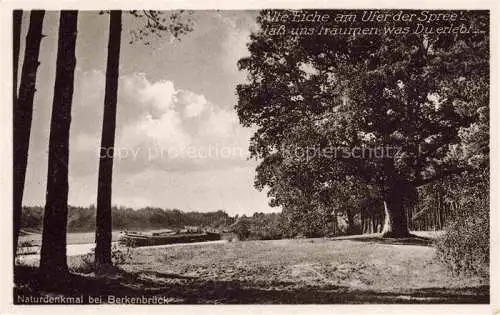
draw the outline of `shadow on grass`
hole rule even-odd
[[[348,304],[373,303],[489,303],[489,286],[456,289],[440,288],[428,288],[390,292],[378,292],[367,290],[354,289],[344,286],[306,286],[290,282],[273,282],[259,283],[248,281],[217,281],[156,272],[130,273],[121,270],[111,275],[97,277],[93,275],[72,274],[56,279],[46,280],[40,274],[37,268],[18,266],[15,270],[14,304],[20,304],[18,296],[33,296],[62,295],[67,297],[90,296],[96,297],[100,296],[105,303],[109,295],[116,297],[142,297],[165,296],[171,303],[194,304],[212,304],[216,303],[235,304]],[[83,303],[89,303],[84,299]]]
[[[365,234],[363,235],[358,235],[344,236],[331,238],[332,241],[345,240],[359,242],[366,242],[379,244],[398,245],[412,245],[429,246],[433,246],[435,240],[431,238],[418,236],[410,233],[410,237],[400,238],[384,238],[377,234]]]

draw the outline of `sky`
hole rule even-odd
[[[145,21],[124,13],[121,52],[112,204],[137,208],[147,206],[205,212],[222,209],[231,214],[250,214],[254,212],[271,212],[279,209],[269,207],[266,193],[257,191],[253,185],[257,161],[248,159],[248,143],[253,131],[240,125],[234,107],[237,101],[235,90],[237,84],[245,81],[245,74],[237,70],[237,60],[249,54],[246,46],[251,32],[256,30],[256,11],[196,11],[190,16],[194,23],[194,31],[182,37],[180,41],[167,37],[151,40],[150,46],[138,41],[131,43],[132,33]],[[98,160],[102,123],[109,17],[92,11],[79,12],[74,90],[70,136],[69,205],[84,206],[96,203]],[[40,65],[37,77],[28,164],[23,205],[44,205],[45,201],[49,135],[55,71],[59,12],[46,12],[40,55]],[[20,64],[24,54],[24,43],[30,16],[25,12],[23,19]]]

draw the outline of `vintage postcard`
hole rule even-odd
[[[42,307],[134,305],[169,313],[172,305],[254,305],[286,304],[331,305],[319,311],[329,313],[344,305],[365,304],[354,313],[380,310],[379,304],[432,310],[438,304],[468,304],[458,310],[489,314],[495,310],[498,293],[491,266],[499,251],[490,245],[499,234],[492,228],[490,165],[494,123],[492,97],[497,93],[494,86],[495,7],[484,4],[449,7],[444,3],[423,7],[362,4],[333,7],[321,2],[256,4],[227,7],[177,3],[175,7],[143,8],[147,5],[115,7],[94,3],[95,7],[11,2],[1,7],[7,31],[3,38],[6,92],[2,111],[8,143],[3,149],[2,197],[5,201],[4,269],[12,271],[3,293],[7,310],[35,311]]]

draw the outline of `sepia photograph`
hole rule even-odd
[[[10,258],[13,274],[10,295],[13,305],[323,304],[490,304],[490,10],[422,9],[324,9],[313,5],[290,9],[264,9],[86,10],[10,9],[12,66],[12,96],[11,102],[12,162],[3,166],[11,171],[12,216],[5,219],[12,235]]]

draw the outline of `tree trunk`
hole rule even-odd
[[[384,202],[384,208],[385,216],[384,225],[382,231],[382,237],[407,237],[410,235],[408,227],[408,223],[406,214],[403,203],[400,197],[393,192],[388,197]]]
[[[14,10],[13,13],[13,105],[17,104],[17,90],[18,76],[17,78],[18,70],[19,53],[20,45],[20,36],[23,10]]]
[[[30,16],[30,20],[29,29],[26,38],[26,45],[18,96],[13,106],[13,211],[14,245],[13,250],[15,256],[17,249],[17,245],[22,213],[22,202],[28,156],[29,142],[32,118],[34,96],[35,92],[36,75],[39,64],[38,60],[39,56],[40,45],[42,37],[42,29],[45,11],[37,10],[32,10]],[[15,10],[14,17],[14,90],[16,90],[17,84],[17,75],[20,28],[20,18],[17,14]],[[14,92],[14,97],[16,97],[16,91]]]
[[[443,228],[443,214],[442,216],[443,210],[443,206],[444,206],[441,198],[441,194],[439,190],[437,192],[437,201],[438,209],[437,207],[438,223],[438,230],[442,230]]]
[[[334,230],[334,234],[335,236],[338,235],[339,232],[338,217],[337,211],[334,211],[333,216]]]
[[[365,219],[363,209],[362,209],[360,213],[361,221],[361,234],[364,234],[365,232]]]
[[[14,10],[13,13],[13,107],[15,110],[17,103],[17,97],[18,69],[19,57],[20,41],[20,37],[22,17],[22,10]],[[13,243],[13,259],[15,259],[17,252],[17,247],[20,225],[22,214],[22,200],[21,200],[19,209],[14,206],[13,217],[14,232]],[[16,204],[16,201],[13,202]]]
[[[112,186],[113,154],[116,124],[116,114],[118,87],[120,47],[121,40],[122,18],[122,12],[118,10],[113,10],[110,14],[110,19],[106,79],[104,109],[99,169],[98,180],[97,212],[96,217],[96,244],[95,259],[96,267],[99,268],[112,264],[111,257],[112,223],[111,205],[112,199]]]
[[[406,237],[410,236],[408,225],[408,220],[404,203],[404,197],[407,196],[410,188],[408,183],[402,178],[397,173],[394,167],[393,161],[387,161],[385,163],[384,168],[386,179],[384,187],[384,211],[385,215],[384,224],[382,231],[382,237]]]
[[[439,213],[440,223],[440,230],[442,230],[444,229],[445,221],[444,215],[445,209],[445,205],[442,199],[440,194],[440,209]]]
[[[354,234],[354,215],[351,210],[347,210],[346,212],[347,218],[347,231],[346,231],[348,235],[350,235]]]
[[[68,204],[68,176],[69,142],[75,64],[76,66],[75,48],[77,33],[77,11],[61,11],[60,18],[57,59],[53,105],[50,131],[47,188],[45,212],[43,223],[43,232],[40,265],[40,269],[49,277],[58,276],[67,271],[66,248],[66,239]]]

